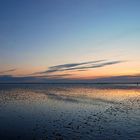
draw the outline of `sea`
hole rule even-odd
[[[68,84],[24,84],[0,84],[0,140],[140,140],[140,86],[135,84]]]

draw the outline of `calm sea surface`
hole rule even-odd
[[[140,87],[136,85],[113,85],[75,84],[1,84],[0,87],[0,140],[15,140],[19,139],[24,140],[47,140],[45,139],[54,140],[110,140],[140,140]]]

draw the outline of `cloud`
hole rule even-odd
[[[0,71],[0,75],[1,74],[12,72],[16,70],[17,69],[8,69],[10,70]]]
[[[47,74],[60,71],[64,71],[72,68],[78,68],[79,66],[92,64],[102,62],[106,60],[98,60],[96,61],[92,61],[77,63],[71,63],[59,65],[49,67],[48,70],[40,72],[36,72],[30,75],[43,74]]]
[[[101,62],[106,60],[98,60],[96,61],[91,61],[79,63],[75,63],[65,64],[54,66],[50,67],[50,69],[58,69],[69,68],[78,66],[87,64],[91,64]]]
[[[80,71],[85,71],[89,69],[93,69],[107,66],[116,64],[124,62],[124,61],[119,60],[115,61],[99,60],[95,61],[91,61],[78,63],[71,63],[59,65],[49,67],[48,70],[40,72],[33,73],[32,75],[45,74],[49,74],[57,72],[68,71],[77,71],[75,70]]]
[[[123,62],[124,61],[111,61],[113,62],[108,62],[94,65],[81,67],[73,68],[63,69],[66,70],[84,70],[93,68],[97,68],[106,66],[115,64]]]
[[[39,78],[45,78],[52,79],[56,78],[54,79],[60,79],[65,78],[69,76],[72,76],[72,74],[55,74],[51,75],[47,75],[35,76]]]

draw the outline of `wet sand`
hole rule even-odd
[[[64,84],[56,85],[49,84],[43,85],[29,85],[0,85],[0,139],[5,140],[14,139],[29,140],[43,140],[47,139],[54,140],[117,140],[138,140],[140,137],[140,87],[128,85],[123,86],[123,85],[116,86],[114,85],[72,85],[62,85]]]

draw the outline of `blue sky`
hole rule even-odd
[[[7,71],[11,69],[16,69],[16,71],[10,71],[5,74],[22,75],[27,75],[31,73],[44,71],[48,69],[49,67],[62,64],[70,64],[75,62],[79,63],[88,61],[92,61],[106,59],[109,61],[128,61],[128,62],[110,66],[105,69],[100,68],[88,71],[89,76],[105,76],[107,70],[112,75],[138,74],[140,69],[140,56],[139,58],[140,47],[140,0],[39,0],[0,0],[0,67],[1,71]],[[78,75],[87,77],[87,72],[84,73],[76,72]]]

